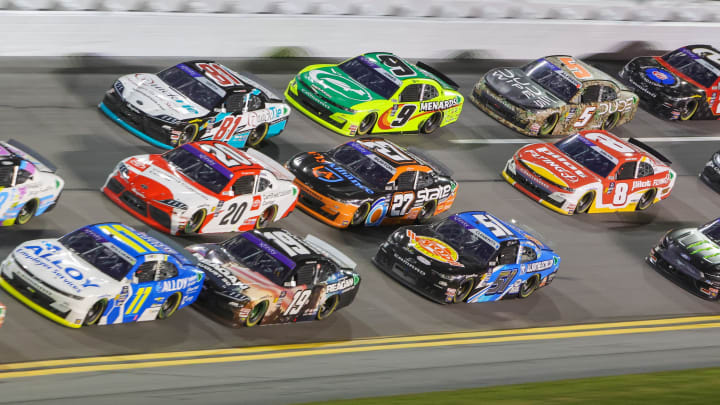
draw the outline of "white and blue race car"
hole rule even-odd
[[[0,143],[0,226],[23,225],[35,216],[41,215],[54,207],[59,198],[64,186],[64,180],[55,174],[56,168],[36,152],[33,151],[28,147],[14,140]]]
[[[285,128],[291,109],[272,90],[247,74],[242,75],[221,64],[207,60],[197,60],[177,64],[156,74],[137,73],[119,77],[106,93],[99,107],[102,112],[130,132],[149,143],[165,149],[172,149],[183,144],[200,140],[223,141],[237,148],[256,147],[265,139],[280,134]]]
[[[204,279],[204,273],[196,267],[197,259],[170,240],[156,233],[152,236],[118,223],[102,223],[83,227],[58,239],[45,239],[28,241],[15,248],[0,265],[0,286],[17,299],[44,316],[67,327],[78,328],[85,325],[112,324],[168,318],[179,309],[193,303],[199,295]]]

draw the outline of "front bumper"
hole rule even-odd
[[[350,224],[354,214],[358,206],[336,201],[318,193],[307,185],[301,182],[296,178],[293,183],[298,187],[299,193],[297,201],[297,206],[305,212],[315,218],[328,225],[340,228],[347,228]]]
[[[359,118],[350,113],[346,114],[333,111],[322,103],[315,100],[301,90],[303,84],[297,84],[297,80],[293,79],[288,86],[284,94],[288,103],[301,112],[319,124],[339,134],[347,136],[355,136],[359,122]],[[311,90],[304,89],[307,93]],[[296,83],[294,87],[292,83]]]
[[[64,310],[58,309],[56,304],[61,298],[57,297],[50,289],[25,269],[21,269],[12,256],[8,256],[0,265],[0,286],[11,295],[24,304],[38,313],[64,326],[72,328],[80,328],[84,319],[85,312],[70,309]]]
[[[112,201],[135,217],[156,229],[169,234],[180,234],[180,227],[172,222],[173,208],[168,206],[161,205],[155,206],[153,202],[149,202],[129,190],[127,183],[122,180],[116,172],[112,173],[101,190]]]
[[[106,92],[102,102],[98,106],[100,110],[116,123],[143,140],[155,146],[165,149],[174,149],[172,137],[162,126],[167,124],[162,124],[158,121],[138,111],[125,102],[113,91]]]
[[[507,163],[501,174],[504,179],[515,188],[542,205],[554,211],[564,215],[573,215],[576,203],[570,199],[571,194],[567,194],[567,198],[560,201],[550,197],[551,194],[556,195],[559,193],[541,184],[530,176],[525,176],[517,167],[513,157]],[[515,170],[511,170],[511,166],[515,166]]]
[[[699,175],[700,179],[704,182],[711,188],[717,192],[720,192],[720,168],[714,164],[711,159],[706,165],[703,170]]]
[[[686,263],[680,263],[665,249],[657,245],[651,249],[649,254],[645,260],[655,268],[661,271],[670,278],[676,281],[682,282],[693,289],[697,294],[704,298],[712,300],[717,300],[720,294],[720,282],[714,283],[704,279],[688,269]]]
[[[508,106],[503,96],[491,90],[485,86],[475,86],[470,95],[471,102],[488,115],[504,125],[525,135],[532,136],[538,136],[540,125],[533,126],[528,120],[521,117],[522,112],[516,108]]]

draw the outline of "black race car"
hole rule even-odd
[[[711,158],[706,164],[703,170],[699,175],[700,179],[708,185],[709,187],[718,192],[720,192],[720,151],[718,151],[713,154]]]
[[[645,56],[632,59],[619,73],[621,80],[635,92],[646,104],[646,108],[651,112],[663,118],[673,120],[708,119],[720,119],[720,99],[718,87],[720,74],[720,51],[708,45],[689,45],[660,56]]]
[[[720,217],[698,228],[682,228],[669,231],[662,237],[658,245],[652,248],[646,260],[657,269],[674,279],[687,285],[693,292],[706,299],[717,300],[720,292],[720,234]]]
[[[336,310],[350,304],[354,299],[359,287],[360,277],[354,270],[357,264],[333,247],[311,235],[301,239],[284,230],[272,228],[243,233],[217,244],[199,244],[186,247],[200,260],[198,267],[205,272],[205,281],[196,304],[222,321],[233,326],[253,326],[260,324],[285,323],[327,318]]]

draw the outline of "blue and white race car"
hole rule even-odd
[[[20,301],[39,313],[62,325],[74,328],[97,324],[111,324],[169,318],[178,309],[193,303],[199,295],[204,279],[204,273],[196,267],[197,260],[189,253],[161,235],[152,236],[118,223],[104,223],[82,227],[58,239],[31,240],[20,245],[0,264],[0,286]]]
[[[171,149],[186,143],[201,140],[211,140],[222,141],[238,148],[258,146],[264,139],[280,134],[284,129],[291,110],[287,104],[271,90],[246,74],[242,75],[221,64],[207,60],[197,60],[177,64],[156,74],[137,73],[119,77],[106,93],[99,107],[102,112],[130,132],[149,143],[162,148]]]
[[[439,303],[477,302],[496,301],[511,295],[523,298],[530,296],[536,289],[548,285],[554,278],[560,264],[560,257],[544,243],[517,226],[506,222],[484,211],[457,213],[444,220],[433,224],[402,227],[396,231],[382,244],[373,261],[381,270],[422,295]]]

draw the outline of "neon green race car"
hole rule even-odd
[[[443,74],[420,62],[413,65],[392,54],[377,52],[361,55],[343,62],[338,65],[322,64],[308,66],[298,73],[290,82],[285,93],[286,99],[292,106],[323,126],[343,135],[348,136],[384,133],[431,133],[438,128],[457,121],[465,98],[457,91],[458,85]]]

